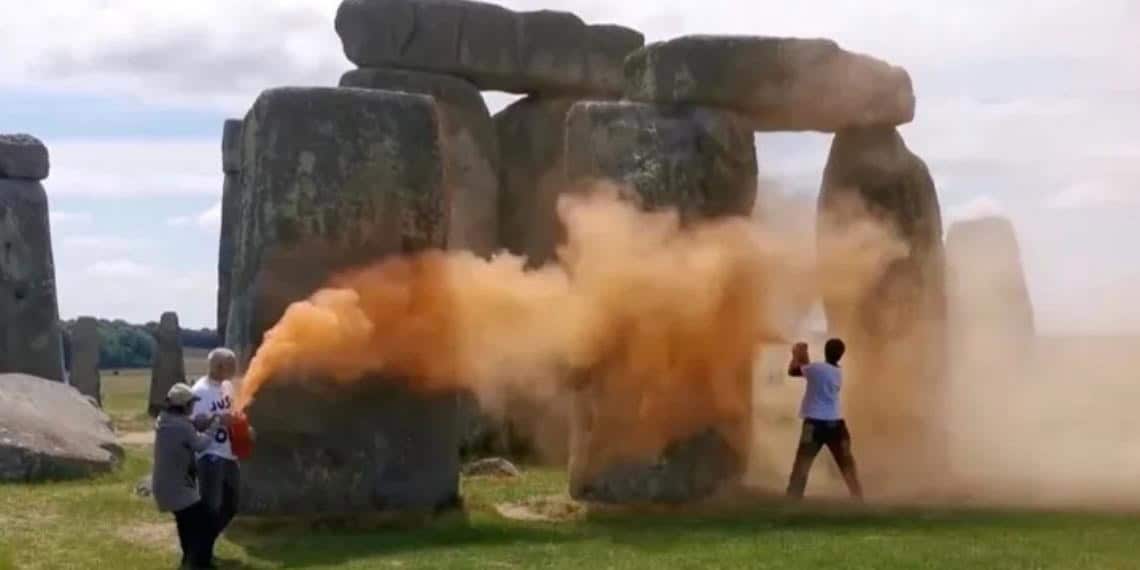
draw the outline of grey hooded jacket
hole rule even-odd
[[[220,427],[217,421],[213,422],[204,432],[198,432],[188,416],[162,411],[156,421],[152,481],[153,496],[160,512],[176,512],[191,506],[200,499],[195,474],[195,453],[207,449]]]

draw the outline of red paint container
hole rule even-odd
[[[250,425],[246,416],[240,413],[235,413],[229,426],[231,449],[234,454],[239,460],[243,460],[252,455],[253,449],[253,442]]]

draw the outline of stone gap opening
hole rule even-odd
[[[817,204],[832,137],[830,133],[804,132],[764,132],[755,134],[758,170],[758,186],[753,218],[760,224],[790,239],[810,243],[815,240]],[[749,483],[769,491],[782,492],[787,481],[799,431],[798,407],[803,391],[803,382],[788,378],[786,369],[790,344],[772,344],[763,346],[754,365],[752,401],[752,446],[747,477]],[[796,340],[808,341],[813,357],[820,356],[829,328],[821,299],[817,299],[800,321]],[[809,487],[842,488],[842,481],[837,468],[825,456],[809,480]]]

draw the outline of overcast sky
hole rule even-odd
[[[1140,3],[1127,0],[1070,1],[960,0],[955,2],[704,0],[513,0],[500,3],[515,9],[560,9],[574,11],[590,23],[613,22],[637,28],[651,41],[692,33],[831,37],[850,50],[871,54],[909,69],[919,98],[915,122],[901,129],[910,147],[927,161],[937,183],[944,216],[951,220],[993,213],[1008,214],[1018,230],[1040,325],[1048,331],[1140,332],[1140,310],[1129,298],[1140,291],[1140,255],[1135,248],[1140,208]],[[331,24],[338,0],[199,0],[195,2],[156,2],[152,0],[0,0],[0,12],[19,16],[0,18],[0,132],[29,132],[46,141],[52,156],[52,175],[45,183],[50,198],[61,312],[66,318],[83,314],[155,321],[163,310],[177,309],[185,326],[213,326],[221,173],[219,144],[223,119],[242,116],[259,91],[280,85],[331,85],[350,67]],[[819,134],[759,135],[759,168],[784,191],[810,197],[816,193],[830,138]],[[511,100],[509,96],[488,95],[493,112]]]

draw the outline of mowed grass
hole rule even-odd
[[[287,530],[234,532],[219,545],[219,555],[233,568],[705,568],[1140,568],[1140,516],[933,509],[839,508],[808,504],[796,506],[772,502],[738,506],[717,512],[627,513],[592,514],[563,522],[524,522],[500,517],[495,504],[565,494],[566,480],[562,471],[535,468],[515,480],[471,479],[462,481],[466,513],[446,516],[426,526],[369,530]],[[177,554],[170,516],[157,513],[151,500],[133,495],[134,483],[149,471],[150,448],[130,445],[125,464],[118,472],[94,480],[30,485],[0,485],[0,569],[133,569],[174,568]],[[129,421],[144,410],[148,373],[104,375],[106,406],[116,421]]]

